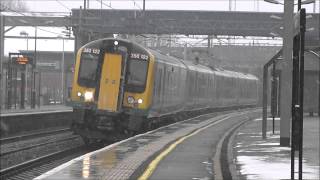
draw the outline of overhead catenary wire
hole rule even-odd
[[[57,4],[58,3],[62,6],[70,11],[71,11],[71,9],[60,1],[61,0],[56,0]]]
[[[26,16],[24,13],[14,10],[2,4],[0,4],[1,6],[1,8],[3,8],[11,12],[24,16]],[[42,31],[58,35],[63,35],[65,34],[55,32],[48,30],[43,29],[38,27],[37,29]],[[24,23],[27,24],[29,23]],[[31,24],[30,26],[32,26]]]
[[[102,5],[103,5],[110,8],[111,9],[115,9],[111,6],[111,2],[110,0],[110,4],[108,4],[104,2],[102,1],[104,0],[95,0],[98,2]]]

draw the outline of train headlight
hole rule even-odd
[[[81,92],[77,92],[77,96],[80,97],[82,96]]]
[[[143,102],[143,100],[142,99],[138,99],[138,104],[142,104]]]
[[[127,100],[129,104],[133,104],[135,101],[135,99],[131,96],[129,96]]]
[[[93,93],[91,92],[85,92],[84,97],[86,102],[87,101],[91,101],[93,98]]]
[[[116,46],[120,43],[118,41],[114,41],[114,45]]]

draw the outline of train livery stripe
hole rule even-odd
[[[228,116],[224,118],[209,124],[191,133],[184,136],[183,136],[174,142],[167,148],[163,151],[153,160],[151,162],[143,173],[138,179],[139,180],[145,180],[149,178],[153,173],[157,166],[163,158],[164,158],[172,151],[176,148],[176,146],[180,144],[187,139],[210,127],[219,123],[225,120],[230,118],[232,116]]]

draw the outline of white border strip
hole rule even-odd
[[[67,109],[69,110],[51,110],[53,111],[49,110],[38,111],[32,112],[22,112],[18,113],[20,112],[6,113],[1,113],[0,116],[1,117],[19,116],[30,115],[43,114],[58,113],[66,112],[70,112],[74,111],[71,109]]]

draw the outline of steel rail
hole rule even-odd
[[[11,154],[27,150],[39,147],[44,146],[49,144],[58,143],[65,141],[71,140],[79,138],[79,136],[74,136],[70,137],[56,141],[56,140],[51,141],[43,143],[41,143],[25,147],[18,149],[16,149],[14,150],[1,153],[1,155],[2,157],[7,155],[10,154]]]
[[[22,171],[26,171],[29,169],[42,165],[47,162],[52,161],[57,161],[57,159],[61,159],[76,153],[79,152],[83,151],[85,148],[84,146],[79,146],[71,149],[65,150],[64,150],[53,153],[36,158],[10,167],[3,169],[0,170],[0,175],[1,173],[0,179],[5,179],[15,175],[22,172]]]
[[[26,134],[15,136],[3,138],[0,139],[0,144],[2,144],[2,145],[6,143],[13,142],[21,140],[29,139],[31,138],[44,136],[56,134],[70,131],[70,128],[62,128],[64,129],[59,129],[51,131],[46,131],[38,132],[27,134]]]

